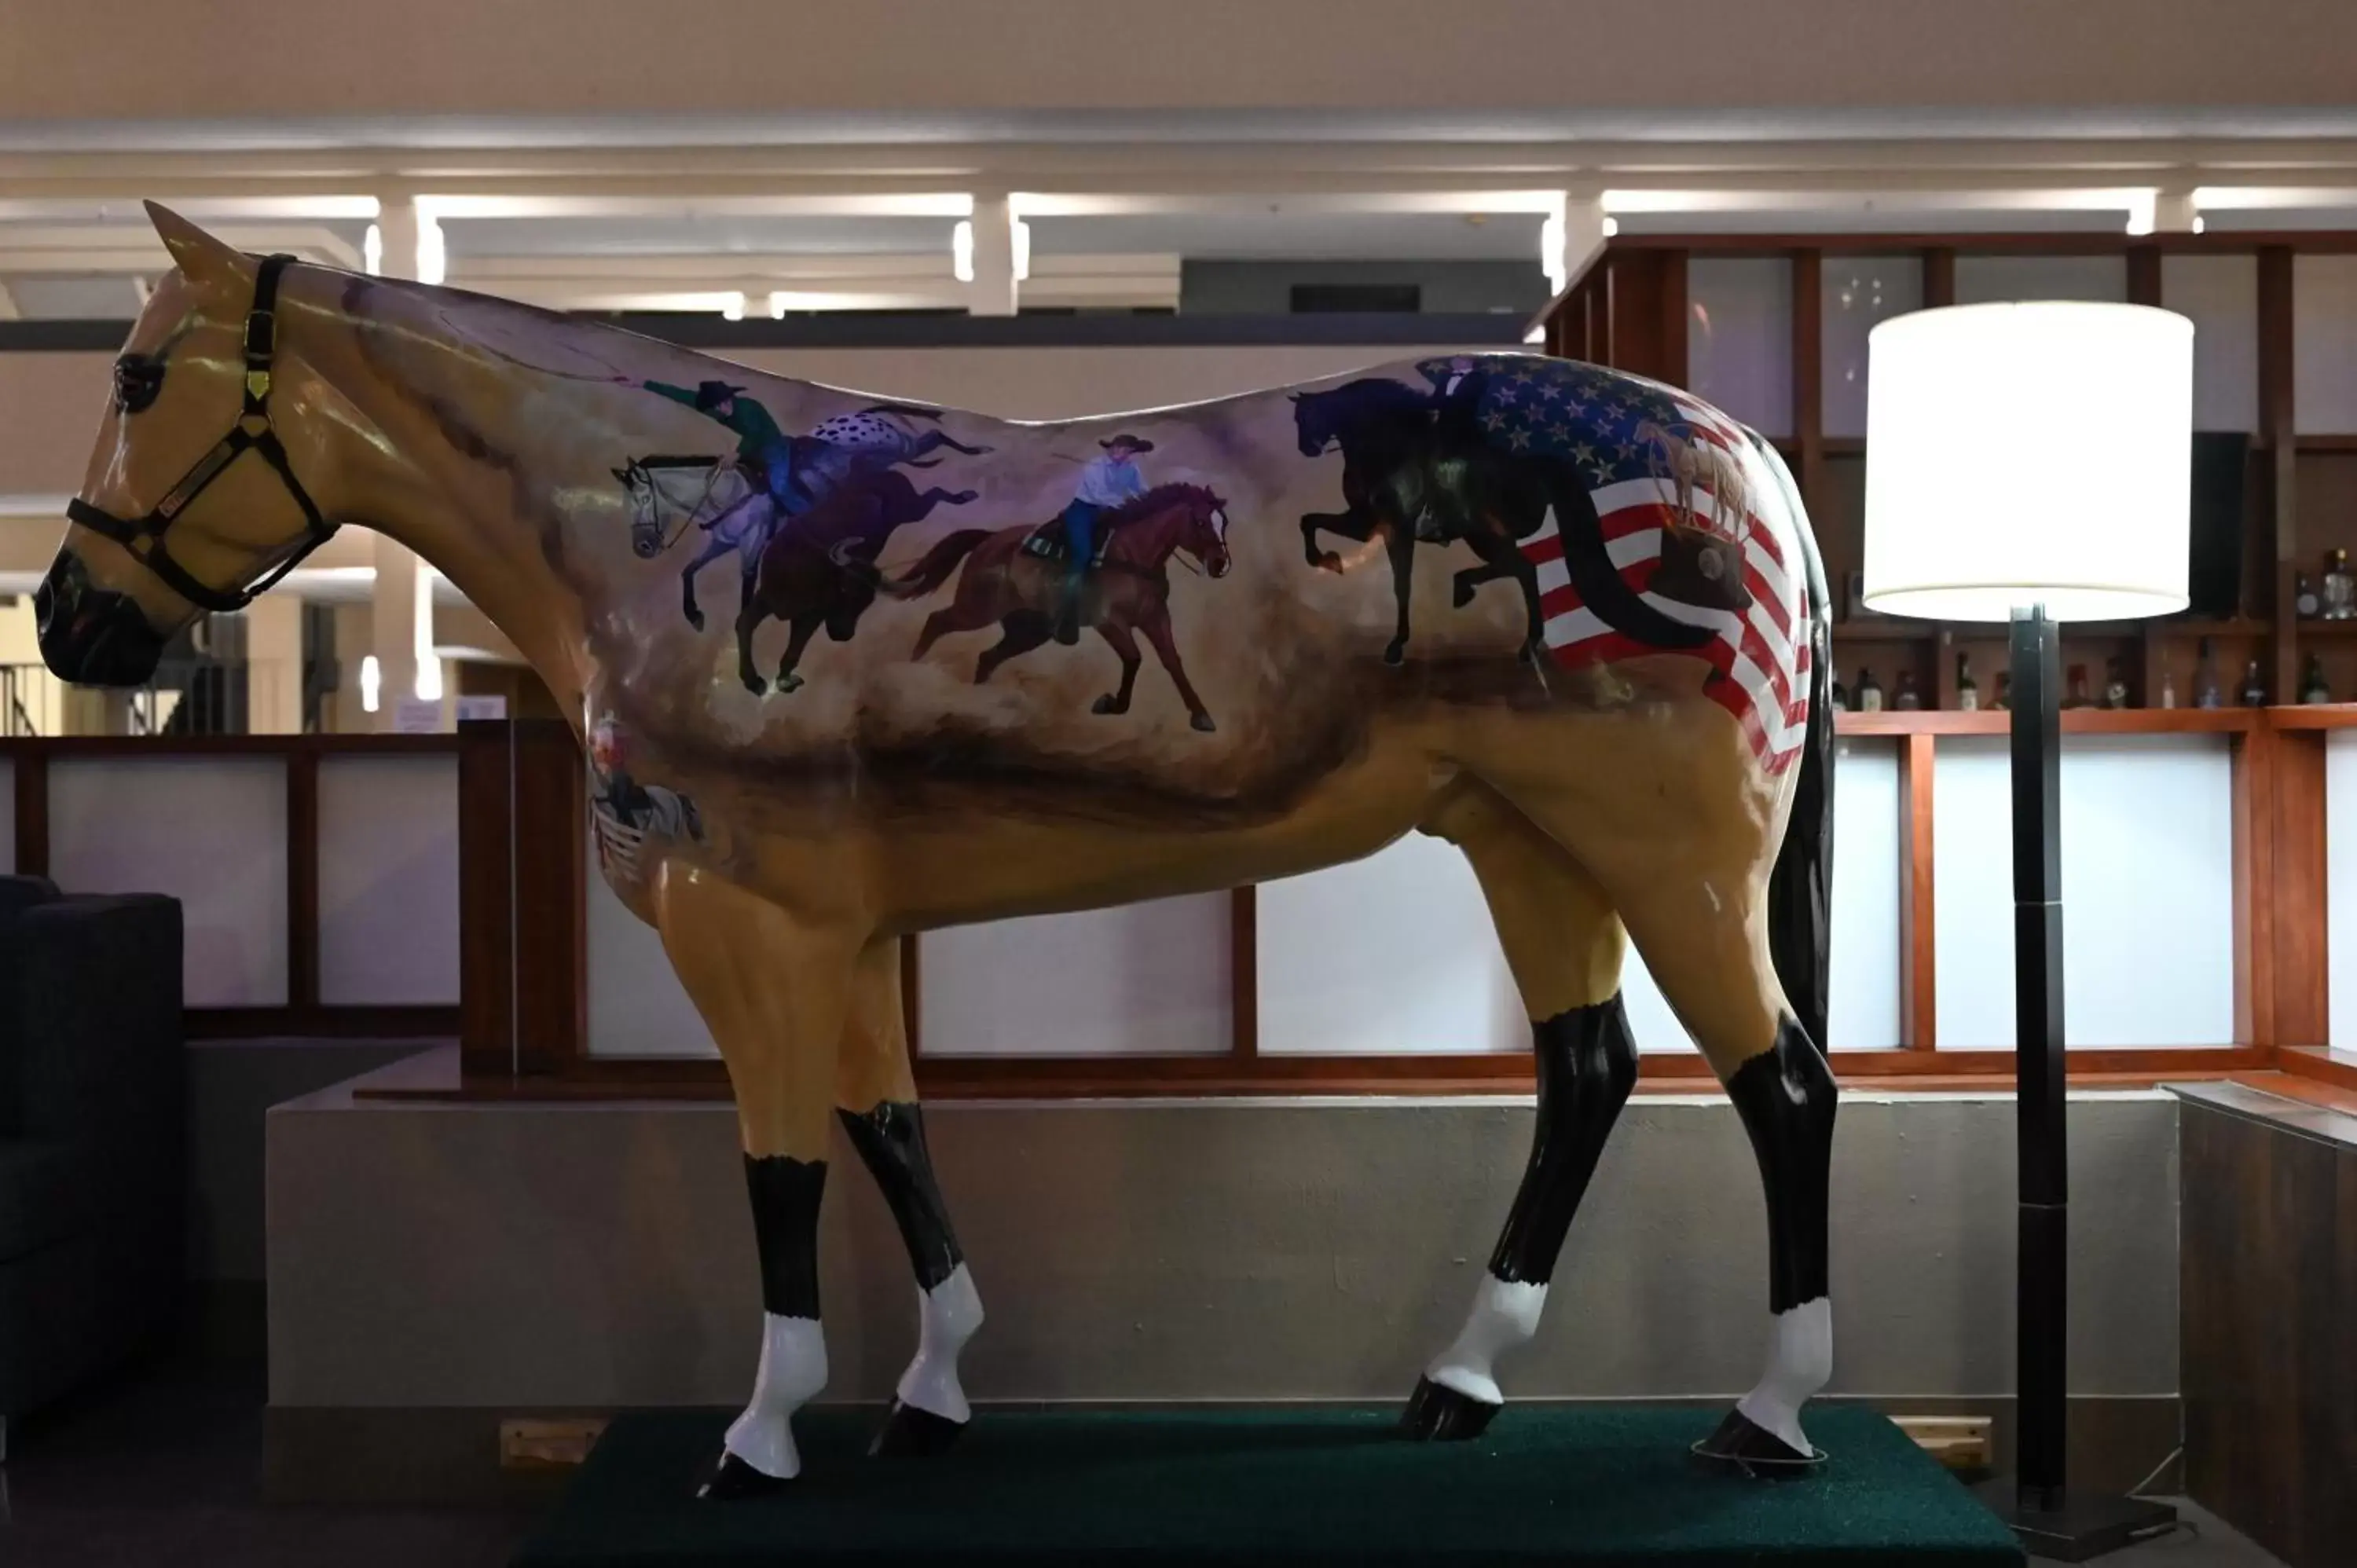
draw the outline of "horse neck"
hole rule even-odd
[[[1177,496],[1151,513],[1114,528],[1106,559],[1149,569],[1162,567],[1177,549],[1191,510],[1190,497]]]
[[[575,714],[587,671],[581,662],[587,606],[554,564],[563,552],[549,532],[562,521],[540,514],[536,489],[518,468],[522,456],[496,452],[458,420],[447,402],[407,384],[370,360],[363,338],[379,324],[340,301],[297,323],[294,349],[359,418],[357,422],[304,405],[290,412],[289,442],[328,452],[335,485],[321,496],[331,514],[382,533],[436,568],[513,642],[568,714]],[[487,476],[502,467],[491,485],[506,504],[485,504]]]

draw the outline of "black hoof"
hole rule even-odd
[[[690,608],[684,612],[685,618],[693,628],[700,632],[705,628],[705,618],[699,609]]]
[[[1403,643],[1394,642],[1387,647],[1383,657],[1383,662],[1387,666],[1396,668],[1402,666],[1405,660],[1405,650]]]
[[[894,1400],[867,1452],[874,1457],[930,1457],[942,1453],[954,1444],[965,1424]]]
[[[1402,1426],[1408,1435],[1419,1441],[1459,1441],[1480,1436],[1501,1407],[1421,1377],[1403,1416]]]
[[[1122,711],[1116,704],[1114,696],[1103,695],[1096,699],[1091,710],[1093,714],[1102,715],[1114,714]]]
[[[1776,1435],[1757,1424],[1738,1411],[1730,1411],[1712,1434],[1693,1445],[1694,1455],[1717,1464],[1736,1467],[1749,1474],[1789,1474],[1823,1465],[1826,1457],[1821,1450],[1803,1454]]]
[[[700,1487],[697,1495],[701,1498],[717,1501],[734,1501],[775,1495],[791,1487],[792,1480],[768,1476],[732,1453],[726,1451],[714,1476]]]
[[[1195,731],[1202,733],[1213,733],[1217,726],[1208,713],[1197,713],[1190,717],[1190,725]]]

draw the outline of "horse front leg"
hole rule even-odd
[[[1321,531],[1339,535],[1362,544],[1372,537],[1375,525],[1374,520],[1363,511],[1354,510],[1340,513],[1304,513],[1300,522],[1306,561],[1311,566],[1338,574],[1345,570],[1341,557],[1333,551],[1321,549],[1315,536]]]
[[[1403,665],[1410,629],[1410,606],[1413,556],[1415,542],[1414,529],[1403,521],[1388,521],[1383,525],[1386,532],[1387,552],[1393,573],[1396,609],[1394,636],[1384,651],[1383,663],[1394,668]]]
[[[1167,603],[1142,617],[1137,627],[1154,649],[1162,666],[1167,670],[1190,714],[1190,727],[1199,732],[1212,733],[1217,727],[1186,673],[1176,649]]]
[[[765,696],[768,691],[768,684],[754,662],[752,652],[753,632],[769,614],[753,594],[748,592],[737,618],[736,624],[740,681],[755,696]]]
[[[1116,714],[1127,713],[1131,706],[1135,679],[1143,660],[1129,627],[1126,623],[1108,621],[1098,626],[1097,629],[1122,661],[1122,675],[1117,692],[1099,696],[1092,705],[1092,713],[1099,714]]]
[[[797,665],[822,623],[817,616],[801,616],[791,620],[789,643],[780,661],[775,689],[780,695],[799,690],[804,682],[797,672]]]
[[[714,536],[707,536],[704,548],[682,571],[683,616],[692,627],[701,632],[706,621],[696,599],[694,584],[696,575],[704,566],[736,549],[733,543]]]

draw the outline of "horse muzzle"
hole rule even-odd
[[[48,669],[59,679],[74,683],[106,686],[142,686],[153,679],[167,641],[152,626],[141,607],[128,595],[94,586],[80,556],[61,550],[36,593],[34,602],[40,651]]]

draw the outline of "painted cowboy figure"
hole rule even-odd
[[[1060,520],[1070,553],[1064,594],[1056,635],[1057,640],[1067,645],[1077,643],[1082,597],[1091,574],[1097,543],[1096,527],[1101,516],[1146,493],[1147,487],[1135,458],[1155,449],[1152,441],[1124,432],[1099,442],[1103,455],[1090,460],[1084,467],[1073,499],[1066,506]]]
[[[1476,443],[1484,437],[1479,416],[1491,380],[1478,360],[1463,355],[1421,362],[1417,369],[1432,385],[1431,404],[1436,413],[1435,428],[1445,437]]]

